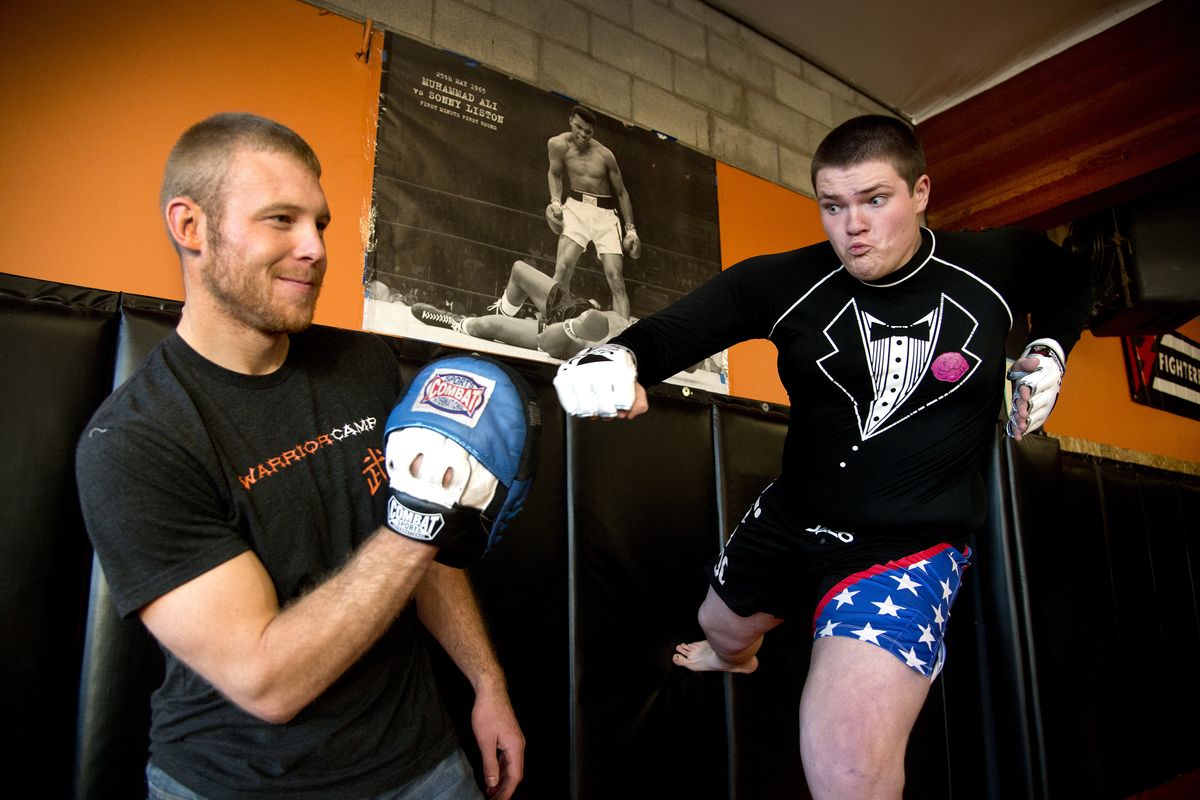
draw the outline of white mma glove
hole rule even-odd
[[[619,411],[627,411],[634,405],[637,376],[636,360],[631,350],[620,345],[604,344],[585,349],[561,364],[553,381],[560,404],[568,415],[584,417],[616,417]]]
[[[496,491],[497,479],[460,445],[435,430],[417,427],[410,427],[394,431],[387,438],[385,458],[391,487],[414,497],[449,508],[459,505],[482,510],[487,507]]]
[[[1012,383],[1012,406],[1006,429],[1009,436],[1016,437],[1033,432],[1043,425],[1054,406],[1065,370],[1065,358],[1061,346],[1051,338],[1036,339],[1027,345],[1021,356],[1010,369],[1007,377]],[[1023,400],[1027,403],[1027,424],[1023,431],[1019,426],[1018,403]],[[1028,398],[1022,398],[1021,387],[1028,387]]]

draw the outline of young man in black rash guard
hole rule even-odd
[[[148,786],[151,798],[297,798],[482,799],[435,685],[421,627],[439,641],[476,690],[472,719],[490,798],[509,798],[522,777],[524,741],[469,583],[462,571],[433,560],[440,549],[397,534],[382,523],[389,487],[382,449],[384,424],[402,386],[397,363],[386,344],[374,335],[310,325],[326,266],[324,231],[330,220],[315,154],[298,135],[278,123],[248,114],[220,114],[188,129],[170,154],[161,192],[161,210],[182,264],[186,302],[178,326],[97,412],[78,444],[77,473],[84,516],[120,615],[140,618],[166,652],[166,675],[153,700]]]
[[[910,126],[887,116],[865,116],[844,123],[827,136],[813,158],[812,176],[827,242],[786,253],[754,257],[732,267],[668,308],[637,323],[605,345],[584,351],[561,366],[555,384],[565,410],[579,416],[634,417],[648,410],[645,387],[708,355],[749,339],[767,338],[777,346],[780,378],[790,397],[791,414],[780,474],[751,506],[712,565],[709,592],[698,614],[706,640],[678,646],[674,662],[687,669],[751,672],[764,635],[805,599],[816,602],[812,658],[800,706],[801,756],[814,798],[900,798],[907,737],[945,656],[942,635],[970,553],[965,540],[985,516],[981,463],[995,426],[1005,375],[1005,340],[1018,315],[1031,314],[1030,342],[1008,374],[1015,391],[1007,432],[1017,439],[1041,426],[1055,402],[1065,361],[1085,322],[1091,294],[1084,272],[1044,236],[1026,230],[1001,229],[975,233],[934,233],[919,224],[931,193],[922,150]]]

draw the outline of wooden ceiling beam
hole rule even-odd
[[[1087,197],[1107,204],[1121,196],[1121,187],[1143,187],[1145,174],[1170,175],[1172,165],[1186,163],[1200,152],[1200,6],[1193,0],[1164,0],[1137,15],[916,126],[925,147],[932,187],[929,224],[941,229],[973,229],[1025,223],[1047,228],[1070,221],[1088,208]]]

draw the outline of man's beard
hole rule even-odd
[[[276,307],[271,304],[270,299],[256,281],[269,271],[266,267],[256,270],[236,270],[231,267],[232,260],[218,228],[213,225],[208,234],[210,262],[202,272],[202,282],[219,306],[233,318],[250,328],[270,336],[302,332],[311,325],[317,292],[306,308],[295,306]],[[316,289],[319,293],[320,279],[318,275]],[[274,279],[268,278],[268,285]]]

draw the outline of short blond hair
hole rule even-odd
[[[289,128],[275,121],[254,114],[233,112],[214,115],[193,125],[182,134],[169,154],[160,191],[160,211],[173,197],[188,196],[215,220],[220,220],[224,207],[223,188],[234,154],[241,149],[284,153],[293,156],[319,178],[321,174],[321,166],[315,153],[305,140]]]

